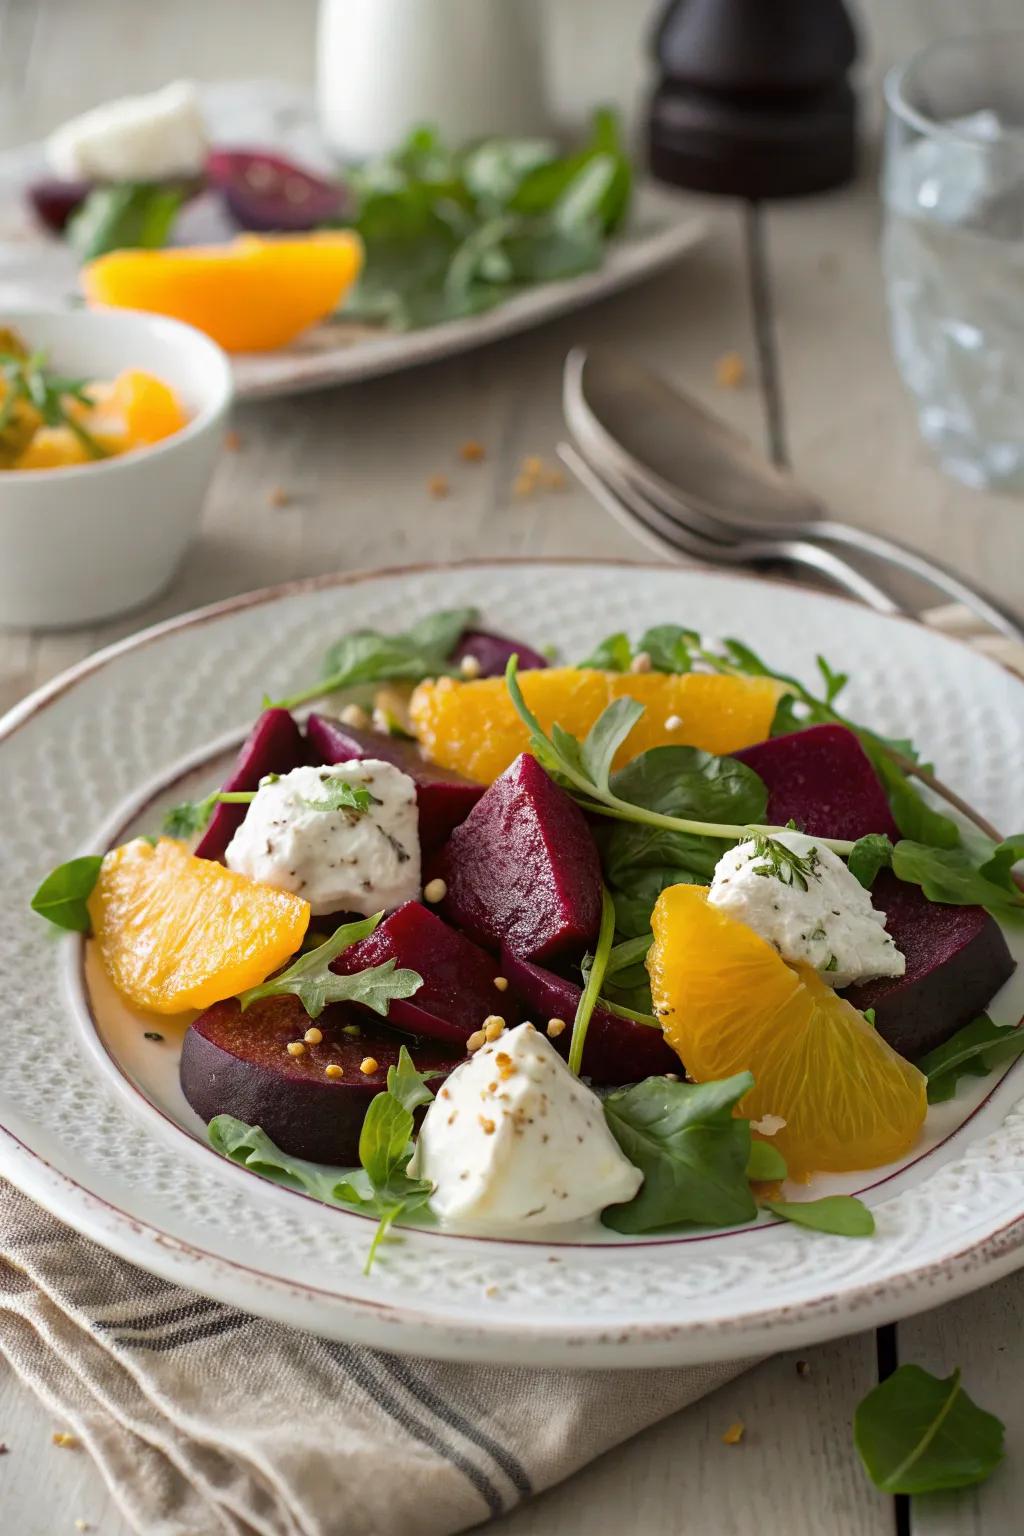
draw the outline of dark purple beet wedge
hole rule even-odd
[[[682,1071],[679,1058],[667,1043],[660,1029],[625,1019],[597,1007],[591,1017],[583,1055],[582,1072],[600,1085],[619,1085],[638,1081],[649,1076]],[[567,1056],[571,1037],[571,1028],[582,990],[572,982],[519,958],[506,949],[502,957],[502,970],[535,1026],[543,1032],[552,1017],[564,1020],[568,1028],[551,1041],[563,1056]]]
[[[258,788],[261,778],[271,773],[284,774],[306,762],[306,747],[300,731],[287,710],[276,708],[267,710],[261,715],[240,750],[232,773],[222,787],[226,791],[252,791]],[[244,819],[247,806],[219,804],[196,850],[197,856],[213,860],[221,859],[234,834]]]
[[[393,764],[412,778],[417,786],[420,840],[424,856],[428,856],[443,844],[456,826],[463,822],[484,792],[484,787],[455,772],[426,762],[415,743],[381,732],[350,727],[335,719],[314,713],[307,720],[307,733],[311,757],[315,763],[331,763],[376,758]]]
[[[874,883],[871,896],[875,906],[886,913],[886,928],[907,960],[903,978],[884,978],[860,984],[843,993],[859,1010],[874,1008],[876,1028],[897,1051],[913,1060],[931,1050],[978,1015],[1016,968],[1003,934],[995,920],[980,907],[930,903],[919,887],[899,881],[890,871],[882,871]]]
[[[61,234],[71,218],[93,189],[95,183],[85,180],[72,180],[53,177],[44,177],[31,182],[26,189],[28,199],[41,223],[54,234]]]
[[[480,1029],[488,1015],[500,1014],[510,1025],[518,1021],[518,1009],[509,1007],[510,995],[495,988],[495,977],[501,974],[496,960],[420,903],[410,901],[390,914],[369,937],[354,945],[331,964],[334,971],[347,974],[394,959],[399,968],[410,968],[423,976],[423,984],[412,999],[393,999],[389,1007],[388,1022],[395,1028],[462,1047],[470,1034]]]
[[[323,1037],[321,1044],[307,1044],[299,1057],[288,1054],[287,1044],[301,1040],[312,1023],[297,997],[264,998],[242,1013],[236,1000],[221,1001],[203,1013],[185,1033],[180,1066],[181,1087],[187,1101],[205,1122],[222,1113],[261,1127],[282,1151],[311,1161],[346,1165],[358,1163],[358,1136],[371,1099],[386,1087],[387,1067],[396,1064],[404,1042],[419,1070],[445,1076],[466,1057],[464,1051],[452,1052],[434,1043],[415,1044],[343,1004],[330,1005],[315,1023]],[[369,1055],[378,1063],[375,1072],[364,1074],[360,1065]],[[342,1068],[341,1077],[326,1077],[325,1068],[333,1064]],[[345,1033],[345,1026],[359,1030],[358,1035]]]
[[[215,150],[208,157],[206,169],[208,179],[221,193],[232,217],[242,228],[258,231],[302,232],[343,217],[351,198],[344,185],[317,175],[278,155],[258,150]]]
[[[853,840],[872,832],[885,833],[895,841],[899,835],[881,782],[855,734],[839,724],[822,724],[788,735],[772,738],[733,754],[758,774],[769,791],[767,823],[784,827],[792,818],[802,830],[812,834]]]
[[[905,977],[874,980],[846,990],[845,995],[859,1009],[875,1008],[877,1030],[900,1053],[912,1059],[934,1048],[982,1011],[1016,967],[999,926],[981,907],[932,904],[917,886],[901,882],[884,870],[872,885],[872,902],[887,915],[887,928],[907,962]],[[767,741],[734,754],[757,772],[769,789],[768,821],[784,825],[790,818],[811,835],[856,839],[871,832],[883,832],[895,840],[899,837],[880,781],[854,734],[839,725],[822,725]]]
[[[524,959],[541,959],[585,946],[596,938],[601,913],[601,870],[596,848],[581,810],[528,754],[522,754],[488,789],[463,824],[456,828],[433,869],[444,880],[448,890],[442,908],[444,915],[478,943],[496,951],[505,946]]]
[[[520,670],[533,670],[546,668],[549,664],[547,658],[532,648],[518,641],[491,632],[480,630],[467,630],[451,654],[451,662],[457,666],[467,657],[471,657],[480,667],[479,677],[504,676],[510,656],[517,655]]]

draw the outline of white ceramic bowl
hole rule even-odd
[[[30,347],[47,351],[49,364],[66,376],[107,380],[130,366],[153,373],[176,391],[190,419],[184,429],[156,444],[94,463],[47,470],[0,471],[0,626],[67,627],[93,622],[144,604],[170,582],[198,526],[233,392],[230,364],[220,348],[197,330],[168,318],[125,310],[37,310],[3,311],[0,323],[15,326]]]

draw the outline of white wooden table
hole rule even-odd
[[[1018,503],[968,492],[938,473],[921,444],[888,355],[877,256],[878,210],[870,167],[856,188],[832,197],[768,208],[755,231],[766,253],[770,293],[753,315],[750,293],[751,220],[741,206],[712,202],[713,238],[677,271],[579,316],[460,359],[354,389],[238,411],[239,451],[224,454],[211,497],[204,532],[173,589],[145,614],[85,633],[0,635],[0,710],[95,647],[153,620],[247,588],[330,569],[489,553],[636,554],[636,548],[577,490],[522,501],[511,492],[523,456],[552,456],[559,433],[559,365],[570,343],[600,340],[627,348],[712,400],[713,407],[756,438],[776,419],[796,469],[848,520],[897,533],[943,556],[1008,600],[1020,602],[1024,511]],[[775,1536],[1009,1536],[1024,1527],[1024,1278],[1016,1276],[974,1297],[890,1329],[802,1352],[811,1369],[798,1374],[793,1355],[773,1359],[503,1521],[506,1536],[680,1536],[681,1532]],[[86,104],[182,75],[311,78],[314,8],[311,0],[181,0],[170,6],[130,0],[8,0],[0,5],[0,144],[35,136]],[[961,1363],[971,1393],[1007,1421],[1009,1460],[982,1491],[918,1500],[911,1510],[873,1491],[851,1449],[853,1407],[896,1356],[944,1373]],[[83,1453],[53,1448],[51,1418],[0,1364],[0,1529],[7,1536],[61,1536],[82,1521],[99,1536],[127,1536],[117,1509]],[[552,73],[570,110],[594,99],[631,98],[620,60],[635,55],[651,9],[648,0],[552,0]],[[875,0],[868,7],[868,96],[877,103],[878,69],[937,34],[1024,21],[1019,0]],[[749,383],[734,391],[715,390],[715,361],[731,349],[747,360]],[[461,464],[457,447],[472,436],[488,447],[482,465]],[[737,1417],[748,1427],[739,1447],[722,1445],[721,1433]],[[433,501],[427,483],[438,472],[450,477],[451,496]]]

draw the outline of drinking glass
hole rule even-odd
[[[916,401],[921,431],[946,470],[971,486],[1024,493],[1024,31],[966,37],[936,43],[891,72],[886,80],[887,120],[883,189],[885,212],[883,255],[893,348],[902,378]]]

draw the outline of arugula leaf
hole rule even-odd
[[[644,712],[644,706],[638,701],[627,697],[615,700],[606,708],[590,730],[579,748],[579,760],[581,767],[600,794],[608,794],[611,765],[616,752]]]
[[[752,1182],[773,1182],[785,1179],[788,1173],[788,1168],[785,1158],[771,1142],[755,1138],[751,1140],[750,1151],[746,1172],[748,1180]]]
[[[292,709],[335,692],[358,685],[394,680],[420,681],[425,677],[457,674],[448,659],[465,631],[473,625],[479,616],[475,608],[438,611],[425,617],[406,632],[388,635],[372,630],[356,630],[342,637],[328,652],[325,659],[325,675],[316,683],[271,707]]]
[[[990,856],[981,866],[979,872],[983,877],[1010,890],[1014,889],[1013,870],[1018,861],[1024,859],[1024,833],[1012,835],[997,845]]]
[[[892,867],[899,880],[919,885],[930,901],[959,905],[981,905],[1000,921],[1024,921],[1024,894],[1015,887],[1008,888],[989,879],[975,864],[969,850],[963,847],[943,848],[903,839],[893,849]]]
[[[300,803],[308,809],[320,812],[335,812],[343,810],[350,810],[360,815],[368,813],[372,804],[381,804],[380,800],[363,786],[355,787],[340,778],[329,777],[323,781],[324,795],[316,800],[301,799]]]
[[[364,1120],[359,1143],[360,1168],[348,1171],[308,1162],[281,1152],[259,1126],[251,1126],[226,1114],[213,1118],[208,1127],[208,1138],[217,1151],[264,1177],[310,1195],[326,1203],[343,1205],[378,1218],[378,1227],[370,1246],[364,1271],[368,1274],[379,1246],[395,1220],[425,1207],[433,1188],[429,1181],[411,1178],[406,1171],[413,1152],[413,1110],[434,1097],[403,1044],[397,1065],[389,1068],[387,1088],[372,1099]]]
[[[586,1037],[593,1012],[598,1000],[604,978],[608,956],[613,945],[615,922],[615,910],[606,888],[602,887],[602,907],[599,931],[593,960],[580,997],[573,1023],[568,1056],[568,1069],[576,1075],[580,1073]]]
[[[956,848],[961,842],[960,828],[956,822],[930,805],[894,762],[886,749],[865,738],[861,731],[862,742],[886,790],[893,816],[902,837],[941,848]]]
[[[679,674],[692,671],[694,650],[700,646],[700,636],[697,631],[669,624],[650,627],[642,636],[639,643],[639,649],[650,657],[652,668],[657,671],[673,674]]]
[[[256,791],[221,791],[217,790],[200,801],[184,802],[170,809],[165,816],[162,830],[166,836],[178,839],[187,839],[204,831],[208,824],[217,805],[221,803],[238,804],[249,804],[256,798]],[[264,782],[275,780],[278,775],[270,775]]]
[[[113,250],[127,248],[158,248],[166,245],[175,219],[186,197],[186,188],[167,184],[127,181],[93,188],[69,221],[66,232],[68,240],[79,260],[84,263]]]
[[[332,961],[354,944],[372,933],[384,915],[380,912],[371,917],[340,926],[328,941],[302,955],[277,976],[238,995],[243,1012],[257,1000],[268,997],[292,994],[298,997],[310,1018],[318,1018],[328,1004],[341,1001],[356,1002],[386,1017],[391,1000],[412,997],[422,984],[422,977],[411,969],[396,969],[396,959],[347,975],[335,973],[330,967]]]
[[[864,888],[870,889],[880,870],[891,866],[892,861],[893,845],[885,834],[873,833],[864,836],[858,840],[851,852],[848,861],[848,867],[850,871]]]
[[[986,1014],[982,1014],[958,1031],[949,1039],[920,1058],[916,1064],[928,1079],[927,1094],[929,1103],[946,1102],[954,1096],[960,1077],[964,1075],[985,1077],[999,1066],[1009,1063],[1024,1051],[1024,1026],[999,1026]]]
[[[820,1232],[849,1237],[865,1237],[873,1235],[876,1226],[871,1211],[856,1196],[834,1195],[810,1201],[765,1201],[765,1208],[785,1220]]]
[[[92,930],[87,903],[98,879],[103,861],[103,856],[82,856],[69,861],[57,867],[43,880],[31,900],[31,909],[59,928],[87,934]]]
[[[607,1096],[603,1105],[608,1126],[627,1159],[644,1173],[644,1183],[632,1201],[605,1209],[601,1222],[620,1233],[640,1233],[683,1222],[722,1227],[752,1220],[758,1211],[748,1183],[747,1170],[751,1155],[750,1122],[733,1116],[733,1106],[753,1085],[753,1076],[748,1071],[722,1081],[695,1085],[655,1077]]]
[[[633,649],[628,637],[624,632],[617,632],[601,640],[588,657],[575,664],[580,669],[593,669],[622,673],[629,672],[633,658]]]
[[[853,1428],[855,1445],[870,1480],[884,1493],[918,1494],[970,1486],[984,1481],[1003,1460],[1004,1427],[999,1419],[978,1407],[962,1388],[960,1368],[941,1380],[914,1364],[904,1364],[866,1395],[855,1410]]]

